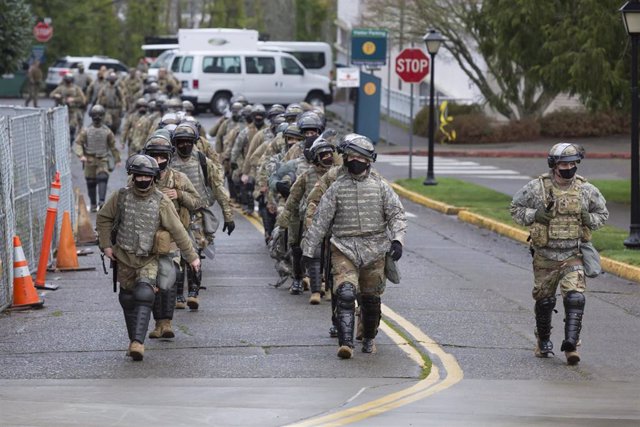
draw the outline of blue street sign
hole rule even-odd
[[[386,65],[387,49],[387,30],[375,29],[368,29],[353,29],[351,36],[351,64],[355,65],[376,66],[381,66]]]
[[[354,111],[354,129],[356,133],[364,135],[371,139],[375,145],[379,141],[380,119],[381,93],[381,79],[376,77],[372,74],[360,72],[360,85]]]
[[[44,61],[45,57],[45,53],[46,47],[43,45],[33,45],[32,48],[30,56],[28,62],[30,65],[34,60],[38,60],[41,64]]]

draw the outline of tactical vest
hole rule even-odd
[[[307,202],[307,197],[314,187],[319,178],[327,171],[316,166],[310,169],[306,174],[305,189],[303,197],[300,202],[299,207],[299,217],[304,219],[308,203]]]
[[[575,241],[575,246],[578,247],[578,240],[588,241],[591,237],[590,229],[583,227],[581,216],[582,206],[581,189],[585,179],[577,175],[571,186],[565,190],[553,186],[552,180],[548,173],[539,177],[544,193],[544,204],[553,199],[554,203],[552,210],[553,216],[548,225],[536,223],[531,227],[532,244],[537,247],[558,248],[565,249],[569,241]]]
[[[98,157],[103,157],[107,155],[109,150],[108,143],[108,137],[110,132],[106,125],[101,125],[99,128],[92,125],[86,129],[87,139],[85,150],[86,154]]]
[[[121,214],[121,218],[116,238],[117,245],[125,251],[136,255],[142,257],[152,254],[152,250],[154,243],[155,234],[160,224],[160,203],[163,197],[162,193],[156,190],[150,190],[154,192],[147,197],[139,197],[134,194],[132,189],[128,189],[124,195],[124,210]]]
[[[74,75],[74,83],[78,86],[84,91],[87,87],[89,83],[89,78],[88,74],[84,73],[78,73]]]
[[[120,98],[118,97],[118,93],[120,89],[114,85],[108,84],[104,89],[103,96],[106,100],[104,107],[109,109],[120,108],[121,106]]]
[[[202,199],[208,200],[210,206],[213,204],[212,196],[206,185],[202,167],[198,158],[198,154],[195,150],[187,160],[182,159],[179,155],[174,156],[172,162],[171,167],[176,170],[185,174],[189,179]]]
[[[185,188],[184,180],[185,178],[170,167],[169,166],[164,177],[157,181],[156,185],[159,190],[166,188],[179,190]],[[190,212],[178,202],[178,199],[173,199],[172,201],[178,213],[181,223],[186,227],[188,227],[190,220]]]
[[[344,175],[336,180],[334,184],[336,188],[337,205],[332,231],[334,235],[338,237],[361,236],[378,234],[386,231],[386,222],[384,216],[382,201],[383,193],[379,179],[370,175],[361,181],[354,179],[349,175]]]

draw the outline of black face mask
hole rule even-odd
[[[355,160],[352,160],[345,163],[347,167],[349,172],[354,175],[358,175],[364,172],[369,166],[369,164],[367,163]]]
[[[576,173],[577,169],[577,167],[575,166],[569,169],[559,169],[559,173],[561,177],[565,179],[569,179],[573,178]]]
[[[147,110],[143,108],[139,108],[141,109],[138,109],[138,113],[142,115],[145,114],[146,114]]]
[[[305,139],[305,148],[310,148],[313,144],[313,142],[319,137],[316,135],[312,136],[306,136]]]
[[[153,180],[143,181],[135,180],[134,178],[134,184],[136,188],[142,191],[144,191],[148,190],[151,186],[153,182]]]
[[[180,155],[184,157],[190,156],[193,150],[193,144],[186,144],[184,145],[179,145],[177,146],[177,150]]]
[[[261,128],[264,124],[264,118],[262,117],[255,117],[254,119],[254,123],[257,128]]]
[[[160,162],[158,162],[159,169],[160,171],[164,171],[167,167],[169,163],[167,158],[167,160]]]
[[[327,168],[333,166],[334,162],[334,160],[333,155],[328,155],[327,157],[321,158],[319,163],[323,166]]]

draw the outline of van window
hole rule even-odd
[[[259,57],[247,56],[245,59],[245,63],[246,69],[248,74],[275,74],[275,59],[272,57]]]
[[[173,72],[179,72],[180,70],[180,64],[183,58],[179,56],[176,56],[174,59],[172,64],[171,65],[171,69],[169,69]]]
[[[288,75],[303,75],[304,73],[303,69],[292,59],[287,57],[281,57],[281,63],[283,71],[283,74]]]
[[[238,74],[241,72],[240,65],[240,56],[205,56],[203,59],[203,73],[215,73],[234,74]]]
[[[188,57],[184,57],[183,62],[182,60],[181,72],[185,73],[189,73],[192,71],[193,57],[191,56],[186,56]]]
[[[287,53],[289,53],[297,59],[308,69],[319,69],[323,68],[326,64],[325,56],[324,52],[309,52],[291,51]]]

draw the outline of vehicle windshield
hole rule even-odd
[[[170,63],[172,59],[175,55],[175,51],[169,50],[171,51],[166,51],[159,55],[155,61],[150,65],[150,68],[158,69],[161,68],[168,68]]]

